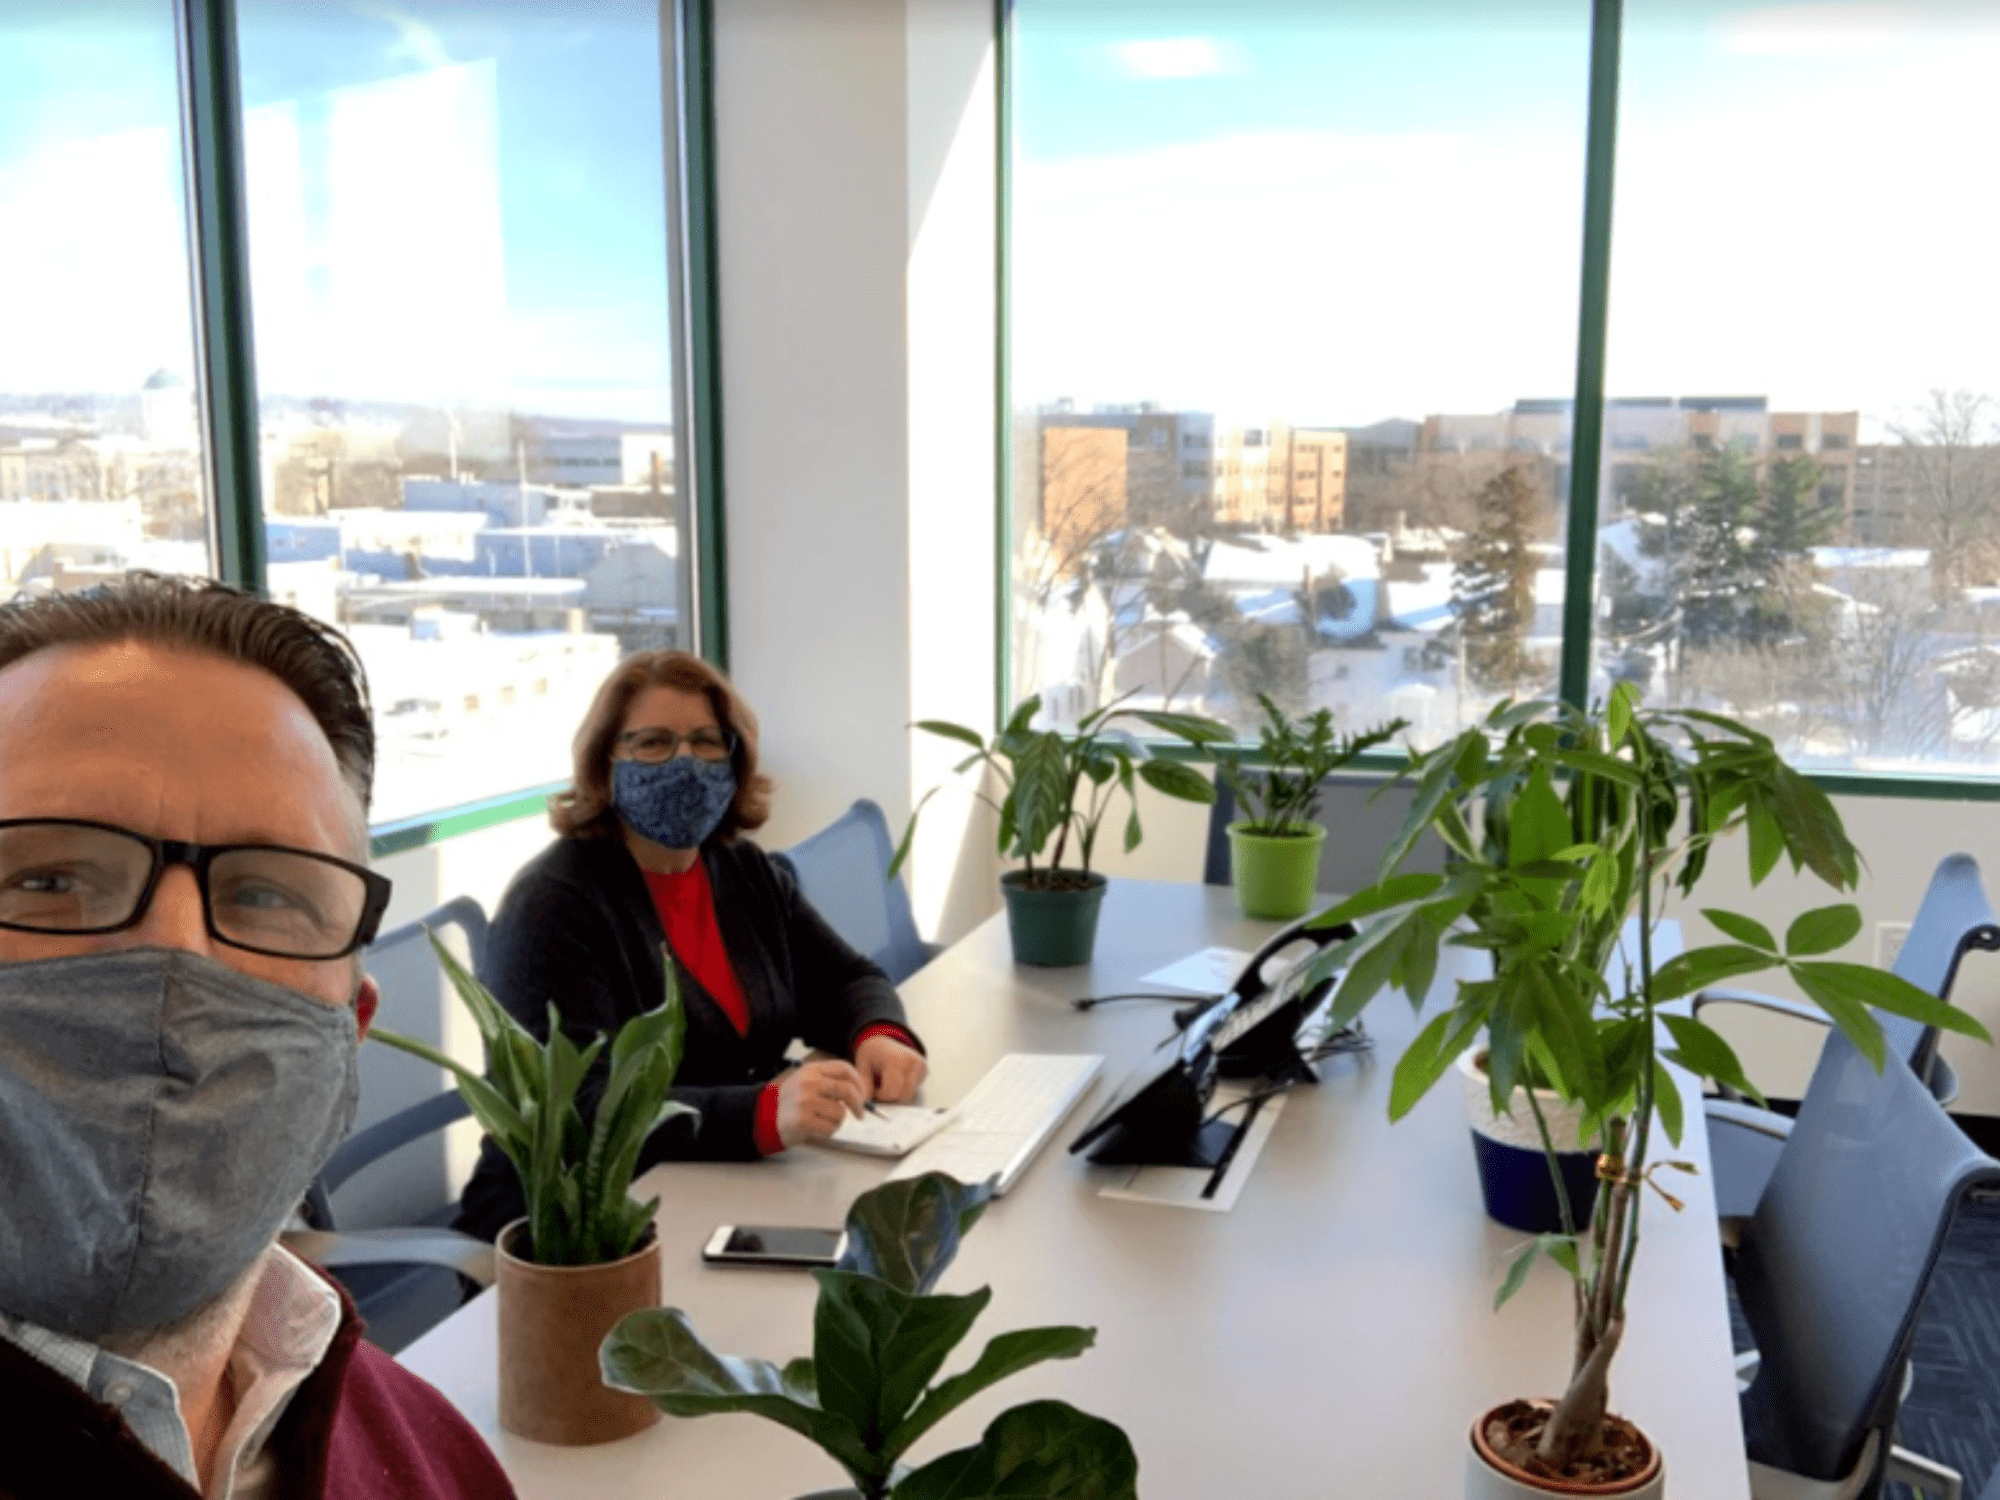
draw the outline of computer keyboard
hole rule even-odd
[[[1051,1055],[1010,1053],[1001,1057],[958,1106],[954,1123],[901,1159],[887,1177],[891,1180],[942,1171],[964,1183],[994,1179],[996,1195],[1006,1193],[1084,1094],[1105,1060],[1102,1055]]]

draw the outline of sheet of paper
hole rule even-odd
[[[1206,948],[1142,976],[1137,982],[1140,986],[1153,986],[1185,990],[1197,995],[1218,995],[1228,990],[1251,956],[1248,952],[1227,947],[1216,946]]]
[[[879,1104],[861,1117],[848,1116],[830,1137],[819,1139],[815,1143],[871,1155],[901,1157],[941,1129],[955,1115],[952,1109],[907,1105]]]
[[[1203,1196],[1213,1177],[1212,1169],[1146,1166],[1129,1169],[1129,1175],[1100,1189],[1102,1198],[1224,1213],[1232,1209],[1240,1194],[1285,1102],[1283,1094],[1264,1099],[1213,1193]],[[1225,1086],[1217,1091],[1209,1109],[1218,1107],[1252,1090]]]

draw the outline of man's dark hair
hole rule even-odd
[[[375,744],[364,671],[354,648],[339,631],[295,609],[212,580],[136,571],[86,590],[0,604],[0,671],[36,651],[61,646],[133,643],[206,652],[261,669],[276,677],[306,705],[331,745],[341,771],[358,792],[365,812],[372,790]]]

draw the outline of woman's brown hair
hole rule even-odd
[[[646,688],[662,686],[705,695],[720,725],[734,737],[731,763],[738,789],[714,836],[727,839],[762,826],[768,820],[771,780],[758,770],[758,730],[756,716],[720,671],[698,657],[678,650],[638,652],[622,661],[600,687],[573,743],[573,785],[550,800],[550,821],[558,834],[565,837],[604,837],[616,834],[620,824],[611,799],[611,753],[633,699]]]

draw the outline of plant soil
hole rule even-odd
[[[1482,1438],[1492,1452],[1530,1477],[1577,1485],[1609,1486],[1641,1477],[1653,1459],[1652,1444],[1632,1422],[1608,1413],[1603,1420],[1602,1435],[1596,1452],[1562,1469],[1546,1463],[1536,1455],[1536,1445],[1553,1409],[1549,1403],[1518,1400],[1496,1408],[1483,1419]]]
[[[1039,891],[1081,891],[1090,889],[1097,883],[1091,874],[1069,869],[1041,869],[1034,871],[1019,883],[1023,888]]]

